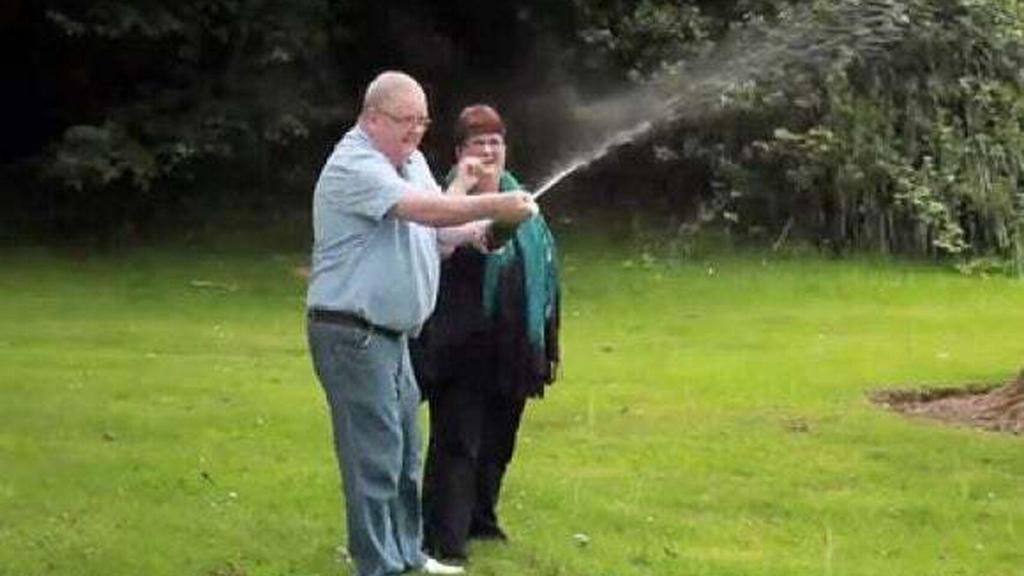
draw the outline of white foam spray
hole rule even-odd
[[[828,18],[817,18],[807,7],[784,15],[782,24],[771,30],[740,30],[729,35],[710,50],[695,59],[678,63],[658,78],[628,94],[616,96],[577,110],[575,120],[577,126],[592,132],[584,137],[589,145],[563,162],[535,188],[534,197],[540,198],[568,176],[600,159],[617,147],[640,139],[655,127],[678,121],[707,117],[728,107],[729,94],[747,85],[760,82],[784,83],[787,79],[778,75],[794,66],[820,71],[838,61],[859,58],[884,57],[888,49],[903,38],[903,33],[911,19],[907,6],[895,0],[839,0]]]

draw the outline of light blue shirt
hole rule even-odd
[[[311,277],[307,295],[307,307],[351,312],[374,324],[414,335],[433,310],[438,290],[439,260],[436,232],[434,228],[399,219],[389,213],[402,196],[411,191],[441,192],[422,154],[418,150],[398,169],[373,144],[369,136],[357,125],[347,132],[334,149],[322,170],[315,188],[313,202],[314,240]]]

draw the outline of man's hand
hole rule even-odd
[[[517,224],[539,213],[539,208],[530,194],[522,191],[512,191],[494,195],[493,220],[509,224]]]

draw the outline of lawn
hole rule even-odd
[[[1024,283],[1013,279],[965,277],[944,266],[723,250],[672,253],[567,237],[563,242],[563,372],[544,400],[529,404],[501,509],[511,543],[475,546],[470,574],[559,576],[688,575],[1017,576],[1024,573],[1024,440],[1019,438],[907,419],[871,406],[866,395],[871,389],[1007,381],[1024,365]],[[308,359],[302,320],[305,254],[147,248],[121,253],[77,257],[43,249],[5,250],[0,260],[0,575],[263,576],[345,574],[342,508],[325,404]]]

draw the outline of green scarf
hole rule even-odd
[[[544,349],[545,343],[545,327],[547,318],[553,313],[558,295],[558,285],[557,256],[553,237],[542,215],[538,214],[519,224],[513,237],[506,242],[503,248],[486,256],[483,282],[482,299],[485,315],[494,320],[501,305],[499,287],[502,276],[521,257],[523,262],[526,324],[529,342]],[[521,186],[509,172],[505,171],[500,177],[499,188],[501,192],[520,190]],[[454,176],[450,173],[449,182]]]

